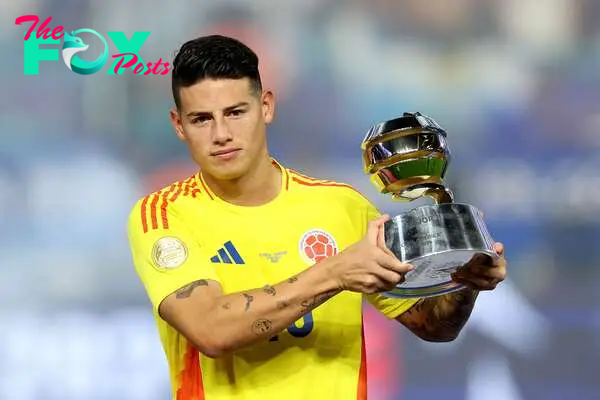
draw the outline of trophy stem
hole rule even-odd
[[[453,203],[454,199],[453,194],[451,190],[441,185],[435,185],[428,189],[424,192],[423,196],[431,198],[436,204]]]

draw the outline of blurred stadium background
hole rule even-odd
[[[494,237],[506,244],[511,276],[495,293],[483,294],[467,328],[455,343],[427,344],[369,310],[367,314],[370,399],[485,400],[600,399],[600,278],[600,2],[593,0],[311,0],[295,1],[21,0],[0,2],[1,95],[0,107],[0,400],[168,399],[167,370],[146,297],[131,264],[125,229],[128,211],[138,197],[195,170],[182,143],[178,142],[169,124],[170,76],[105,75],[109,65],[94,75],[82,76],[68,70],[62,61],[40,63],[40,75],[23,75],[23,29],[13,24],[18,15],[35,14],[71,31],[87,27],[97,31],[152,32],[139,53],[145,61],[168,60],[181,43],[202,33],[230,34],[250,44],[260,55],[265,83],[275,90],[278,100],[277,119],[270,129],[271,150],[277,159],[308,174],[353,183],[387,212],[397,213],[414,205],[398,205],[377,194],[361,171],[359,144],[370,125],[415,110],[431,116],[447,129],[454,157],[448,177],[458,200],[481,207]]]

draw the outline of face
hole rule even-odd
[[[259,162],[262,157],[268,157],[266,141],[266,125],[272,121],[274,110],[274,100],[271,92],[256,93],[248,78],[242,79],[211,79],[203,80],[191,86],[180,89],[180,110],[171,110],[170,116],[172,123],[179,138],[187,143],[192,157],[205,174],[209,174],[216,179],[227,180],[235,179],[243,176]]]

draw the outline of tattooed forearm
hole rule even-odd
[[[467,289],[457,292],[432,298],[422,299],[406,312],[399,316],[397,319],[416,335],[425,340],[432,341],[450,341],[457,337],[470,316],[477,296],[477,292]]]
[[[248,311],[250,307],[250,303],[254,300],[254,297],[251,295],[244,293],[243,294],[243,295],[246,300],[245,312],[246,311]]]
[[[208,286],[208,282],[205,280],[199,280],[194,282],[193,282],[179,289],[175,292],[176,294],[176,298],[179,299],[189,298],[196,287],[201,286]]]
[[[276,290],[273,286],[269,285],[267,285],[263,287],[263,291],[268,294],[272,296],[274,296],[277,294]]]

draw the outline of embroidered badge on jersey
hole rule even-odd
[[[154,266],[160,269],[174,269],[180,267],[186,260],[188,256],[188,252],[184,243],[176,237],[162,237],[155,242],[152,251],[152,258]]]
[[[299,243],[299,252],[303,260],[309,265],[315,264],[327,258],[337,254],[338,251],[338,247],[336,242],[332,235],[323,230],[318,229],[314,229],[305,233],[302,237]]]

